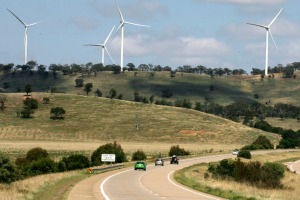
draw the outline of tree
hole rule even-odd
[[[37,109],[38,107],[38,101],[36,99],[30,98],[27,97],[23,102],[24,106],[27,108],[31,110]]]
[[[87,157],[81,154],[75,154],[70,156],[62,158],[62,162],[64,162],[66,166],[66,169],[69,170],[81,169],[86,168],[90,166],[90,163]]]
[[[5,103],[7,100],[7,96],[4,94],[0,94],[0,109],[4,109],[5,105]]]
[[[145,153],[143,152],[145,151],[139,150],[138,150],[134,152],[132,156],[132,161],[138,161],[147,159],[147,157]]]
[[[116,141],[113,143],[108,143],[99,147],[92,153],[91,158],[92,165],[94,166],[103,164],[103,162],[101,160],[101,154],[115,154],[116,163],[120,163],[125,162],[127,161],[126,156],[120,144],[119,145]]]
[[[36,148],[31,149],[27,152],[26,156],[26,160],[31,161],[36,161],[41,159],[46,158],[49,156],[47,150],[44,149],[40,147],[36,147]]]
[[[30,118],[31,116],[34,112],[34,111],[26,107],[22,109],[20,113],[21,117],[24,118]]]
[[[15,165],[10,161],[8,157],[1,154],[0,155],[0,182],[3,183],[8,183],[8,184],[18,180],[21,178],[21,173]]]
[[[88,94],[92,91],[93,85],[92,83],[89,83],[85,84],[84,92],[85,90],[86,93],[88,97]]]
[[[104,70],[104,67],[102,63],[98,64],[96,64],[92,65],[90,70],[94,73],[95,76],[97,76],[99,72]]]
[[[135,69],[135,65],[133,63],[129,63],[127,64],[128,70],[129,71],[134,71]]]
[[[110,98],[113,99],[117,96],[117,92],[116,89],[112,88],[111,87],[110,94]]]
[[[35,61],[31,60],[32,61],[28,61],[26,65],[27,65],[29,70],[31,70],[37,67],[38,65],[39,64]]]
[[[14,65],[13,63],[9,63],[11,64],[4,65],[3,68],[4,73],[8,73],[9,72],[13,69]]]
[[[179,147],[179,145],[174,145],[176,146],[172,146],[170,147],[169,156],[178,155],[176,156],[181,156],[190,155],[190,152],[185,150],[184,149]]]
[[[102,91],[101,93],[100,89],[98,89],[94,92],[95,94],[95,96],[100,97],[102,97]]]
[[[74,87],[80,87],[78,88],[83,87],[84,83],[84,80],[82,79],[77,79],[75,80],[76,86]]]
[[[32,92],[32,85],[30,84],[26,84],[25,86],[25,90],[27,97],[28,95],[28,94]]]
[[[59,107],[54,107],[56,108],[51,108],[50,112],[51,116],[50,118],[55,120],[58,119],[64,119],[63,115],[67,112],[63,109],[65,108]]]

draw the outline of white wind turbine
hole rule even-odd
[[[120,24],[120,25],[116,31],[113,37],[114,38],[116,34],[117,34],[120,29],[121,29],[121,58],[120,63],[121,71],[123,71],[123,54],[124,50],[123,52],[124,46],[124,28],[125,24],[135,25],[137,26],[150,27],[150,26],[139,24],[134,23],[125,21],[123,17],[122,13],[118,5],[117,0],[116,3],[119,13],[121,19]]]
[[[11,11],[12,10],[6,9],[13,15],[24,25],[25,29],[24,44],[24,49],[25,47],[24,54],[25,54],[24,58],[25,66],[27,63],[27,36],[28,28],[39,23],[41,22],[39,22],[33,23],[28,25],[24,22]]]
[[[259,24],[247,23],[247,24],[260,27],[266,29],[266,52],[265,69],[265,74],[267,77],[268,73],[268,59],[269,49],[268,51],[269,43],[269,33],[271,37],[276,48],[278,49],[278,48],[272,35],[270,28],[271,26],[277,18],[282,11],[284,9],[281,9],[278,13],[273,19],[268,26],[260,25]]]
[[[114,63],[115,63],[108,50],[106,47],[106,44],[110,37],[115,27],[114,25],[113,27],[109,34],[105,40],[103,44],[88,44],[83,46],[93,46],[102,47],[102,63],[104,67],[104,55],[105,51],[106,51],[110,58],[113,62]]]

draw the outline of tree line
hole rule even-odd
[[[35,61],[28,61],[27,65],[15,65],[14,63],[4,64],[0,64],[0,73],[7,73],[19,71],[29,71],[34,70],[41,74],[51,72],[55,73],[58,72],[62,72],[63,75],[68,75],[77,73],[81,73],[90,75],[92,74],[96,76],[99,72],[104,71],[111,71],[116,74],[121,73],[121,68],[119,65],[111,64],[105,66],[101,63],[94,64],[90,62],[83,64],[51,64],[48,66],[39,64]],[[215,67],[217,68],[212,68],[201,65],[195,67],[188,65],[179,66],[175,69],[173,69],[169,66],[165,66],[149,64],[141,64],[138,66],[136,66],[132,63],[128,63],[123,69],[123,71],[152,71],[157,72],[161,71],[190,73],[201,74],[212,76],[237,75],[244,75],[248,73],[243,69],[234,69]],[[283,66],[282,63],[268,69],[269,73],[282,73],[288,78],[293,76],[295,71],[300,69],[300,62],[294,62]],[[250,74],[255,75],[261,75],[265,74],[264,70],[256,68],[252,68]]]

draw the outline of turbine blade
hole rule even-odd
[[[282,11],[283,9],[282,7],[281,9],[278,13],[270,23],[268,27],[270,27],[274,22]]]
[[[12,10],[7,9],[10,13],[16,17],[26,28],[28,26],[24,23],[26,22],[24,22],[11,11]]]
[[[277,46],[273,37],[270,29],[269,28],[269,32],[273,42],[277,50],[278,50],[278,46]]]
[[[124,24],[123,22],[122,22],[114,34],[111,40],[110,41],[110,42],[114,39],[116,35],[122,27]]]
[[[124,21],[126,22],[123,23],[127,24],[139,26],[145,27],[149,27],[151,26],[145,25],[134,23]]]
[[[115,24],[112,29],[106,39],[104,43],[105,46],[110,37],[115,27]]]
[[[263,28],[268,29],[268,27],[263,25],[256,24],[250,23],[246,23],[246,24],[255,26]]]
[[[106,47],[104,47],[104,48],[109,56],[113,63],[115,64],[115,61],[114,61]]]
[[[42,22],[37,22],[35,23],[33,23],[26,26],[28,27],[33,26]]]
[[[102,47],[105,46],[101,44],[87,44],[82,46],[95,46],[100,47],[98,46]]]
[[[121,11],[118,5],[118,4],[117,0],[116,1],[116,3],[120,17],[122,22],[124,21],[124,19]]]

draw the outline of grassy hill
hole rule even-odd
[[[75,88],[75,81],[78,77],[84,79],[84,83],[93,83],[93,93],[96,89],[100,89],[104,96],[108,96],[111,88],[115,88],[117,92],[123,94],[123,99],[128,100],[133,100],[134,91],[138,91],[141,96],[149,97],[154,94],[157,99],[161,98],[161,92],[165,89],[169,90],[175,95],[169,100],[182,99],[186,98],[193,102],[204,102],[206,97],[208,97],[217,103],[225,105],[237,101],[247,101],[245,102],[257,101],[264,103],[268,101],[272,103],[279,103],[277,102],[289,103],[300,106],[300,75],[299,71],[296,79],[283,79],[280,74],[277,74],[274,79],[267,79],[261,80],[259,76],[227,76],[211,78],[208,76],[195,74],[177,73],[175,77],[171,78],[168,72],[156,72],[152,78],[149,72],[138,72],[136,77],[133,72],[126,72],[121,74],[115,75],[110,72],[102,72],[96,77],[92,75],[90,77],[78,75],[64,76],[59,72],[55,79],[51,72],[46,79],[37,74],[31,75],[27,72],[23,73],[19,72],[14,75],[4,75],[0,76],[0,89],[5,92],[9,92],[24,91],[24,85],[28,83],[32,85],[34,92],[43,92],[50,91],[50,88],[56,88],[58,92],[73,94],[85,94],[82,88]],[[9,83],[9,88],[6,89],[2,88],[4,82]],[[254,93],[259,95],[258,99],[253,99]],[[214,90],[210,92],[210,85],[214,85]]]
[[[0,138],[8,140],[30,140],[63,141],[110,141],[141,142],[190,143],[202,143],[245,144],[254,139],[260,134],[267,135],[272,141],[276,140],[275,136],[228,120],[196,111],[179,108],[137,103],[121,100],[113,100],[105,98],[89,97],[79,95],[63,94],[33,93],[32,97],[40,101],[39,107],[31,119],[25,119],[17,117],[16,112],[22,108],[22,101],[25,96],[18,94],[8,94],[9,99],[6,105],[7,108],[1,112],[0,119]],[[63,107],[66,111],[66,115],[64,120],[54,120],[50,119],[50,109],[57,106]],[[50,104],[42,104],[42,97],[50,97]]]
[[[0,112],[0,151],[15,151],[19,148],[27,149],[39,146],[56,151],[83,151],[88,154],[102,143],[117,141],[129,152],[140,148],[149,151],[162,151],[167,152],[171,145],[179,144],[189,150],[198,151],[233,149],[248,144],[261,134],[265,135],[274,142],[278,142],[278,136],[258,130],[221,118],[196,111],[179,108],[137,103],[132,102],[134,91],[138,91],[141,96],[149,97],[154,94],[156,99],[161,99],[161,91],[168,88],[174,95],[169,101],[186,98],[194,102],[204,102],[204,98],[207,96],[217,103],[225,105],[237,101],[258,101],[262,103],[270,100],[272,104],[280,102],[289,103],[300,106],[300,84],[299,72],[296,79],[283,79],[280,75],[276,75],[274,79],[268,79],[261,80],[259,76],[233,76],[212,78],[203,75],[178,73],[172,79],[167,72],[157,72],[152,78],[148,72],[138,72],[136,77],[132,71],[116,75],[109,72],[103,72],[96,76],[84,77],[75,75],[71,76],[64,76],[60,74],[54,78],[51,72],[46,79],[37,74],[19,73],[0,76],[0,88],[5,83],[9,83],[9,88],[1,90],[7,93],[9,98],[6,104],[6,109]],[[31,84],[33,89],[32,97],[39,100],[40,106],[31,119],[23,119],[16,116],[16,112],[22,108],[24,96],[24,87],[27,83]],[[94,97],[93,92],[87,98],[83,89],[74,87],[76,78],[83,78],[85,83],[93,83],[93,91],[98,88],[103,92],[103,96],[108,96],[110,88],[115,88],[117,92],[123,94],[123,100],[115,100]],[[66,111],[66,120],[56,121],[50,119],[50,109],[57,106],[63,107]],[[50,104],[42,104],[42,97],[50,97]],[[52,94],[48,93],[54,86],[59,93]],[[259,99],[253,99],[253,94],[259,94]],[[214,91],[210,91],[210,84],[215,86]],[[23,92],[15,93],[18,89]]]

